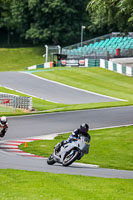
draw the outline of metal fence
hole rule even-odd
[[[0,104],[7,107],[12,107],[16,109],[17,108],[28,110],[32,110],[32,97],[26,97],[15,95],[4,93],[0,93]]]

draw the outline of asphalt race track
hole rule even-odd
[[[36,115],[32,116],[10,117],[9,120],[9,129],[8,133],[4,139],[8,140],[9,139],[16,139],[35,136],[46,135],[54,133],[71,131],[77,127],[81,123],[85,121],[90,124],[91,129],[95,128],[110,127],[112,126],[127,125],[132,123],[133,106],[128,106],[130,107],[113,108],[88,110],[84,111],[80,111],[61,113],[56,113]],[[80,175],[91,176],[117,178],[128,178],[133,179],[133,171],[129,171],[109,169],[98,168],[94,166],[80,165],[75,163],[68,167],[62,167],[59,163],[52,166],[47,166],[46,159],[38,158],[27,157],[15,155],[11,153],[0,150],[0,157],[1,161],[0,164],[0,168],[6,168],[21,169],[33,171],[37,171],[57,173],[77,174]]]
[[[105,102],[118,101],[119,99],[114,98],[98,94],[83,90],[73,88],[62,84],[37,77],[31,74],[26,73],[14,72],[1,72],[0,75],[0,85],[6,87],[19,91],[23,93],[29,94],[29,95],[44,99],[50,101],[58,103],[71,104],[90,103],[101,102]]]
[[[25,116],[13,117],[9,117],[9,129],[6,136],[2,139],[7,141],[10,140],[16,140],[24,138],[38,136],[47,135],[55,133],[68,132],[73,130],[78,127],[81,123],[85,122],[89,124],[91,129],[102,128],[106,127],[123,126],[133,124],[133,106],[128,106],[126,107],[122,107],[99,109],[93,109],[81,111],[61,112],[57,113],[43,114]],[[20,169],[34,171],[50,172],[54,173],[75,174],[79,175],[90,176],[118,178],[124,178],[133,179],[133,171],[118,170],[98,168],[94,166],[77,164],[75,163],[68,167],[63,167],[59,163],[52,166],[47,165],[45,158],[26,157],[17,155],[0,149],[0,168],[6,168]],[[4,85],[8,82],[7,87],[9,87],[8,84],[14,84],[9,86],[14,88],[15,82],[11,78],[10,82],[8,75],[6,80],[2,78],[2,73],[0,73],[0,85]],[[31,78],[32,76],[27,75]],[[32,86],[35,87],[34,83]],[[36,96],[39,94],[35,94]]]
[[[61,174],[71,174],[89,176],[101,177],[110,178],[120,178],[133,179],[133,171],[116,170],[112,169],[96,168],[94,167],[75,164],[75,163],[68,167],[63,167],[62,165],[56,164],[55,164],[52,166],[47,165],[46,160],[47,159],[44,159],[28,157],[13,155],[11,155],[11,153],[6,154],[5,152],[0,152],[0,160],[1,158],[0,168],[5,168],[5,169],[9,168],[26,170],[33,171],[49,172]]]
[[[124,125],[133,124],[133,106],[128,106],[126,107],[107,108],[103,109],[94,109],[78,111],[61,112],[45,114],[34,115],[15,117],[9,117],[9,128],[8,133],[4,138],[5,140],[10,139],[18,139],[28,137],[46,135],[54,133],[67,132],[71,131],[78,127],[81,123],[85,122],[89,124],[91,130],[92,129],[100,129],[98,128],[117,126]]]

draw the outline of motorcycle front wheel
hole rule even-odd
[[[47,160],[47,164],[52,165],[55,163],[54,157],[52,153],[49,158]]]
[[[73,149],[68,153],[67,153],[64,159],[62,164],[64,165],[62,166],[68,166],[72,164],[78,157],[79,153],[79,150],[77,149]]]

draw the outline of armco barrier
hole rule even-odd
[[[99,67],[100,65],[100,59],[88,59],[88,67]]]
[[[105,59],[100,59],[100,66],[101,68],[105,68],[112,71],[125,75],[133,77],[133,67],[126,66],[121,64],[115,63],[111,61],[103,60]]]
[[[26,69],[30,70],[42,68],[52,68],[53,66],[53,62],[48,62],[46,63],[40,64],[27,67]]]
[[[26,69],[31,70],[40,68],[44,68],[44,64],[37,64],[39,65],[35,65],[27,67]]]
[[[0,104],[3,105],[9,106],[15,108],[25,109],[28,110],[32,110],[32,97],[26,97],[15,95],[5,93],[1,93],[0,91]]]
[[[100,59],[92,59],[85,58],[81,59],[65,59],[60,61],[59,63],[59,60],[57,66],[75,66],[79,67],[77,66],[82,67],[99,67],[100,65]],[[36,65],[30,66],[26,68],[29,70],[30,70],[42,68],[50,68],[54,67],[53,64],[53,62],[47,62],[47,63]]]

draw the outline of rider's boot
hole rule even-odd
[[[59,142],[55,147],[55,151],[58,153],[60,151],[61,145]]]
[[[55,147],[55,151],[58,153],[60,151],[61,147],[62,145],[63,147],[64,141],[62,141],[62,142],[57,144]]]

